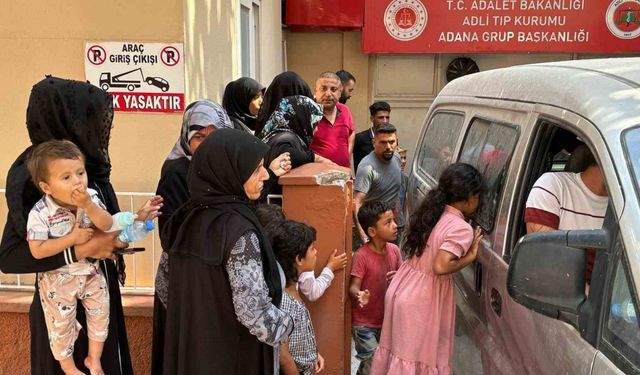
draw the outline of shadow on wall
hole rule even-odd
[[[234,3],[227,0],[185,0],[185,7],[185,60],[185,95],[187,103],[197,99],[206,98],[220,102],[222,93],[227,82],[232,81],[234,74],[234,67],[237,66],[236,19],[238,10]]]

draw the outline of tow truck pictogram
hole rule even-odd
[[[137,88],[140,88],[143,81],[150,85],[157,87],[164,92],[168,91],[170,86],[168,81],[161,77],[145,77],[142,68],[138,68],[119,74],[113,75],[109,72],[103,72],[100,76],[99,84],[103,90],[107,91],[111,88],[125,88],[129,91],[133,91]],[[135,72],[139,72],[139,77],[136,76]]]

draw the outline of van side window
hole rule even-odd
[[[606,318],[603,330],[603,339],[605,343],[604,352],[610,360],[626,373],[635,373],[640,371],[640,344],[639,305],[632,292],[625,267],[622,261],[624,256],[619,238],[616,245],[619,256],[615,264],[613,284],[610,301],[606,313]]]
[[[437,181],[441,173],[450,163],[457,139],[464,120],[464,115],[450,112],[439,112],[433,116],[427,129],[420,146],[420,151],[418,167],[418,171],[422,174],[430,176]]]
[[[487,233],[492,231],[503,185],[505,181],[510,160],[518,139],[519,133],[517,127],[497,123],[476,117],[472,122],[464,141],[459,161],[474,165],[485,177],[486,189],[479,208],[475,215],[474,219]]]

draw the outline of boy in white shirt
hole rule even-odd
[[[335,249],[329,258],[326,265],[321,272],[320,274],[316,279],[314,271],[309,271],[301,273],[298,278],[298,287],[300,292],[310,301],[315,301],[323,295],[326,289],[330,286],[336,271],[344,269],[347,263],[347,256],[345,252],[337,256],[337,249]]]
[[[347,257],[345,252],[337,256],[337,248],[329,258],[326,265],[316,279],[314,271],[309,271],[301,273],[298,278],[298,289],[308,300],[313,302],[320,298],[331,284],[334,277],[334,273],[345,268],[347,263]],[[285,221],[285,216],[281,207],[274,204],[259,204],[254,210],[255,214],[262,225],[267,237],[271,241],[274,230],[280,224]]]

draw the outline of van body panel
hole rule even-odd
[[[434,101],[425,119],[412,160],[406,211],[412,212],[438,181],[417,170],[427,126],[435,114],[442,111],[456,111],[466,114],[451,161],[459,160],[463,142],[473,118],[478,117],[519,127],[519,139],[513,152],[496,213],[493,231],[485,236],[479,249],[477,261],[454,276],[457,292],[456,350],[453,361],[454,373],[459,374],[615,374],[622,373],[609,359],[586,341],[573,326],[536,313],[513,301],[506,290],[509,253],[514,231],[521,223],[514,211],[524,193],[522,184],[536,130],[544,121],[574,133],[594,151],[602,167],[610,199],[619,225],[628,263],[630,283],[634,286],[636,299],[640,290],[640,202],[621,140],[624,130],[640,125],[640,58],[559,62],[514,67],[479,73],[459,78],[447,85]]]
[[[601,352],[597,352],[594,362],[591,374],[596,375],[622,375],[625,373],[619,369]]]

